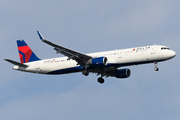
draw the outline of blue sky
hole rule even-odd
[[[51,1],[43,0],[33,0],[29,1],[19,0],[0,0],[0,14],[1,18],[0,27],[0,40],[1,44],[0,51],[1,55],[0,64],[1,68],[0,71],[1,75],[0,84],[0,120],[12,120],[16,119],[21,120],[37,120],[41,119],[46,120],[52,119],[75,120],[79,120],[84,119],[88,120],[97,119],[102,119],[106,120],[113,119],[133,120],[131,119],[146,120],[179,120],[180,104],[180,99],[179,95],[180,89],[179,59],[180,29],[179,1],[175,0],[151,0],[145,1],[139,0],[135,1],[131,0],[75,0],[55,0]],[[84,53],[88,53],[132,47],[157,44],[160,45],[165,45],[176,51],[177,55],[174,59],[157,64],[161,71],[155,72],[153,64],[126,67],[131,69],[132,74],[131,77],[123,80],[111,77],[107,78],[103,86],[96,81],[98,77],[94,74],[90,74],[87,78],[80,73],[52,76],[27,73],[12,70],[12,65],[2,59],[8,58],[19,62],[19,58],[16,44],[16,40],[23,38],[36,54],[41,59],[63,56],[54,51],[52,47],[45,44],[40,41],[36,32],[38,29],[45,38],[53,42]]]

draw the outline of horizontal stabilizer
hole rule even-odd
[[[11,63],[20,67],[29,67],[26,65],[21,63],[8,59],[3,59],[6,61]]]

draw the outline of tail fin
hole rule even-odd
[[[19,54],[20,59],[21,63],[25,63],[35,61],[40,60],[34,53],[28,45],[26,44],[24,40],[17,40],[17,43]]]

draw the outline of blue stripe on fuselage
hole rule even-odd
[[[48,74],[65,74],[70,73],[79,72],[83,70],[84,68],[80,66],[75,67],[69,68],[57,70],[47,73]]]

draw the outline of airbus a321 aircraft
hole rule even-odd
[[[19,55],[21,63],[8,59],[4,59],[7,61],[15,65],[12,69],[27,72],[43,74],[52,74],[50,75],[59,74],[64,74],[78,72],[82,72],[83,75],[88,76],[90,72],[91,73],[95,73],[100,76],[97,81],[102,84],[104,81],[103,77],[110,77],[123,78],[127,78],[131,75],[130,69],[125,68],[121,68],[125,66],[144,64],[150,63],[154,63],[155,67],[155,71],[158,71],[157,63],[163,61],[168,60],[176,56],[176,53],[169,48],[165,46],[159,45],[155,45],[125,49],[116,50],[110,51],[100,52],[88,54],[84,54],[53,43],[43,38],[43,36],[37,31],[38,34],[40,39],[45,43],[53,47],[56,52],[62,54],[67,57],[52,58],[50,59],[42,59],[44,60],[39,59],[25,42],[24,40],[17,40]]]

